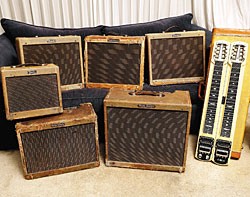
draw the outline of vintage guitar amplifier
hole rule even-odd
[[[144,49],[145,41],[144,37],[135,37],[129,36],[125,37],[121,36],[86,36],[85,39],[85,57],[86,79],[86,87],[103,88],[107,88],[116,87],[128,89],[142,89],[143,84],[144,68]]]
[[[19,57],[19,61],[22,63],[53,63],[59,66],[60,70],[60,75],[62,90],[76,89],[84,87],[83,61],[82,59],[81,36],[58,36],[56,37],[35,37],[31,38],[25,37],[16,38],[17,50]]]
[[[197,83],[203,81],[205,76],[205,31],[189,31],[187,32],[176,32],[152,34],[146,34],[148,45],[149,69],[149,73],[150,85],[176,84],[187,83]]]
[[[105,161],[107,166],[112,166],[153,170],[163,170],[183,172],[185,169],[189,130],[190,126],[191,104],[189,93],[186,91],[177,91],[173,93],[159,93],[147,91],[134,91],[115,89],[111,89],[109,94],[105,97],[104,104],[105,122],[106,156]]]
[[[1,70],[2,84],[3,88],[4,98],[6,117],[9,120],[26,118],[39,116],[46,115],[62,113],[63,112],[61,91],[60,86],[59,67],[53,64],[35,65],[37,64],[27,64],[25,65],[19,65],[8,67],[2,67]]]
[[[86,103],[75,109],[66,109],[63,114],[22,122],[16,124],[16,129],[23,168],[26,179],[30,179],[69,172],[99,166],[99,150],[97,128],[97,117],[90,103]]]

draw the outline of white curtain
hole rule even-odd
[[[167,17],[180,15],[188,13],[193,13],[194,16],[193,23],[212,30],[213,27],[224,27],[231,28],[250,29],[250,5],[249,0],[167,0],[0,0],[0,18],[8,18],[25,22],[32,24],[54,27],[86,27],[100,25],[117,25],[141,22],[145,22]],[[0,33],[4,31],[0,28]]]
[[[248,0],[203,0],[205,1],[199,0],[193,0],[192,3],[192,8],[194,16],[193,22],[197,24],[211,30],[215,27],[218,28],[229,28],[246,29],[250,29],[250,1]]]

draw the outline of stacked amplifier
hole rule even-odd
[[[245,30],[221,29],[214,29],[212,44],[213,48],[210,55],[209,76],[208,76],[206,93],[199,136],[198,139],[196,153],[196,158],[205,161],[212,161],[217,164],[222,165],[227,165],[229,161],[230,157],[239,158],[241,152],[248,109],[249,98],[250,94],[247,81],[249,78],[250,69],[247,63],[250,61],[250,56],[248,52],[248,46],[250,42],[250,32]]]
[[[110,88],[114,87],[133,90],[138,89],[142,89],[143,85],[144,69],[144,53],[145,37],[135,37],[131,36],[127,37],[121,36],[87,36],[85,39],[85,57],[86,79],[86,87],[103,88]]]
[[[16,130],[25,178],[30,179],[99,166],[99,149],[97,127],[97,118],[91,103],[82,104],[81,106],[70,109],[63,109],[62,102],[62,91],[77,89],[84,87],[83,63],[82,58],[81,40],[80,36],[61,36],[57,37],[17,38],[17,46],[20,62],[23,64],[7,67],[1,67],[1,73],[4,97],[6,116],[8,120],[16,120],[29,118],[29,120],[18,122],[16,125]]]
[[[148,47],[149,67],[149,73],[150,85],[156,86],[157,85],[171,84],[192,83],[203,82],[205,75],[205,35],[204,31],[190,31],[188,32],[177,32],[169,33],[151,34],[147,34]]]

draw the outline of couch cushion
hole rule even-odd
[[[18,37],[24,37],[45,36],[55,36],[62,35],[60,36],[67,35],[78,35],[82,37],[82,43],[84,41],[84,37],[88,35],[100,35],[102,31],[103,26],[92,27],[84,28],[53,28],[41,26],[37,26],[13,20],[3,18],[2,20],[1,18],[1,24],[6,34],[13,44],[15,43],[15,38]]]
[[[191,19],[192,21],[193,16],[191,13],[183,15],[174,17],[170,17],[154,21],[143,23],[131,24],[127,25],[115,26],[104,27],[102,32],[106,35],[119,35],[138,36],[143,36],[148,33],[159,33],[167,30],[170,31],[180,31],[188,29],[191,24]]]
[[[7,38],[5,34],[1,34],[3,35],[0,35],[0,66],[12,65],[16,65],[18,62],[17,55],[15,50],[9,39]]]

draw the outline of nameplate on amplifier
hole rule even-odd
[[[152,104],[138,104],[137,106],[140,108],[147,108],[145,109],[155,108],[156,106]]]
[[[26,74],[33,75],[31,74],[36,74],[37,72],[37,70],[31,70],[26,72],[28,73]]]
[[[61,127],[65,126],[65,123],[63,122],[61,123],[54,123],[49,126],[53,127]]]

